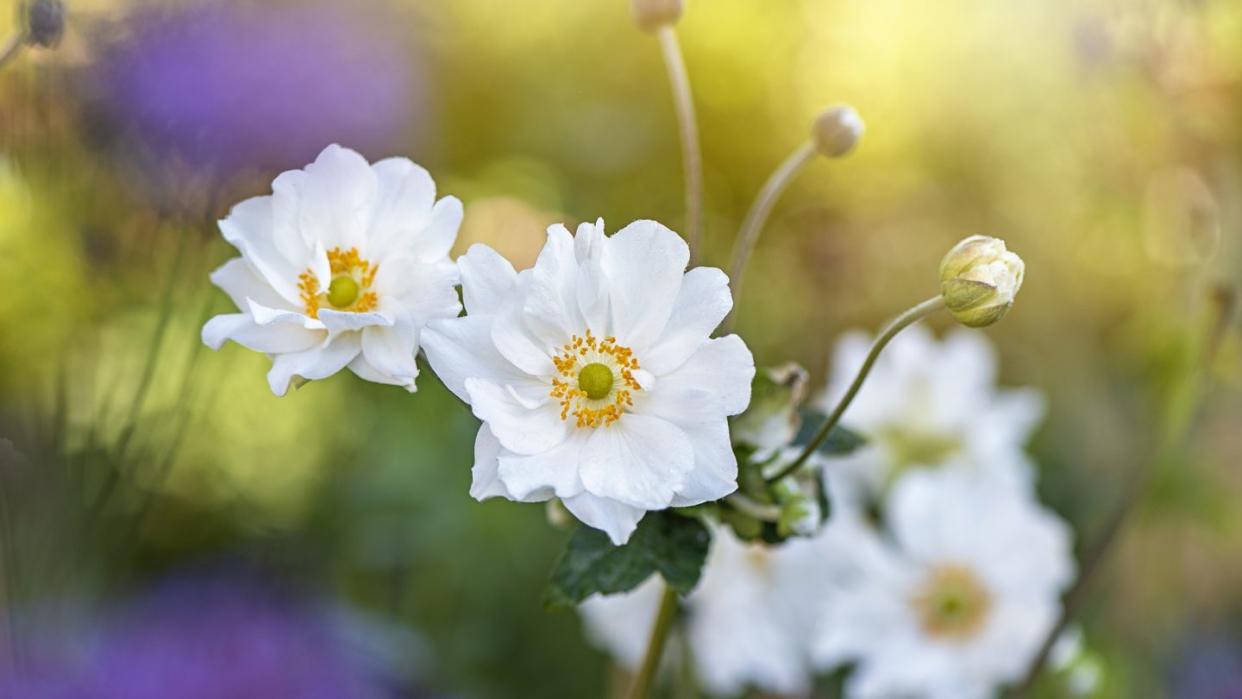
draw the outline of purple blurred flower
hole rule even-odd
[[[380,672],[350,647],[330,614],[291,595],[249,579],[230,576],[174,579],[112,614],[86,639],[60,644],[60,663],[25,663],[23,673],[6,673],[0,666],[0,695],[13,699],[68,699],[75,697],[114,699],[369,699],[388,696]]]
[[[1242,699],[1242,642],[1219,634],[1208,634],[1191,638],[1181,650],[1171,678],[1171,696],[1181,697],[1185,699]]]
[[[348,12],[368,5],[272,2],[251,4],[234,0],[202,1],[179,8],[139,10],[125,21],[126,39],[104,52],[98,67],[98,81],[106,110],[157,156],[181,158],[190,166],[223,174],[247,167],[284,170],[310,161],[327,143],[340,142],[365,152],[394,150],[402,135],[418,128],[415,106],[421,102],[421,81],[409,54],[395,35]]]

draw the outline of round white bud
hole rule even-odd
[[[969,327],[984,327],[1000,320],[1009,310],[1023,281],[1024,264],[1020,257],[1007,249],[1003,240],[987,236],[975,235],[964,239],[952,248],[942,260],[940,269],[941,291],[946,307],[958,322]]]
[[[864,123],[855,109],[848,105],[834,105],[824,110],[813,123],[811,134],[812,141],[816,149],[821,155],[832,158],[841,157],[849,153],[861,139],[865,130]]]
[[[631,0],[633,17],[639,28],[645,31],[653,32],[664,26],[675,24],[682,15],[684,8],[684,0]]]

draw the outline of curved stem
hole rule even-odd
[[[730,267],[730,281],[733,291],[733,310],[724,324],[723,334],[727,334],[731,329],[736,316],[738,303],[741,296],[745,269],[760,234],[776,202],[796,175],[816,154],[813,144],[808,141],[795,150],[771,175],[759,192],[744,220],[736,242]]]
[[[920,303],[904,312],[891,321],[874,341],[860,369],[846,392],[838,402],[824,424],[795,460],[772,476],[766,479],[768,483],[774,483],[797,471],[827,438],[859,391],[869,373],[885,346],[906,327],[935,311],[943,307],[943,299],[939,295]]]
[[[701,148],[694,105],[688,75],[676,33],[672,25],[660,27],[657,34],[673,95],[679,128],[685,184],[685,232],[690,253],[690,266],[694,265],[698,256],[702,235],[703,178]]]
[[[652,629],[643,661],[628,695],[629,699],[646,699],[649,695],[654,682],[677,609],[677,593],[666,584]]]

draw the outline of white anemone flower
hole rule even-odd
[[[823,610],[813,648],[814,660],[823,669],[857,663],[847,685],[847,696],[859,699],[917,698],[936,699],[978,699],[994,696],[999,687],[1021,679],[1056,620],[1062,593],[1072,579],[1071,533],[1066,524],[1026,494],[992,480],[973,478],[959,470],[909,472],[893,486],[886,509],[887,532],[878,532],[860,518],[842,516],[831,522],[822,540],[833,571],[821,591]]]
[[[638,221],[607,238],[602,223],[580,225],[574,236],[562,225],[553,226],[533,268],[518,273],[491,248],[476,244],[459,261],[467,316],[430,323],[423,340],[430,364],[449,389],[467,403],[483,423],[476,438],[472,493],[475,498],[501,497],[528,502],[560,498],[570,513],[589,526],[605,531],[614,543],[625,543],[646,512],[716,500],[736,490],[737,465],[730,444],[727,420],[747,407],[754,368],[751,352],[737,335],[711,339],[710,334],[732,307],[726,274],[715,268],[686,270],[689,249],[673,231],[653,221]]]
[[[826,560],[819,545],[808,539],[791,540],[780,546],[740,542],[727,528],[717,527],[699,586],[684,600],[683,632],[698,680],[713,695],[733,696],[748,688],[782,694],[802,694],[810,688],[812,678],[809,651],[815,617],[806,612],[820,600]],[[654,577],[631,592],[608,596],[594,595],[579,606],[588,637],[630,670],[639,667],[662,594],[662,583]]]
[[[424,169],[405,158],[390,158],[371,164],[354,151],[331,144],[305,169],[284,172],[273,181],[271,195],[254,197],[237,204],[219,225],[222,234],[241,254],[212,273],[211,280],[229,295],[241,312],[213,317],[202,329],[202,340],[215,350],[229,340],[273,357],[268,383],[275,395],[284,395],[292,381],[323,379],[347,367],[363,379],[415,389],[417,355],[422,327],[434,318],[455,317],[461,311],[456,292],[457,269],[448,256],[462,218],[462,204],[452,196],[435,201],[435,183]]]
[[[845,506],[879,496],[902,472],[919,467],[948,467],[967,470],[980,477],[994,478],[1028,490],[1035,474],[1023,448],[1045,411],[1043,397],[1036,389],[999,389],[996,384],[998,362],[995,351],[982,332],[956,329],[939,342],[921,325],[914,325],[898,335],[884,351],[844,416],[843,423],[867,437],[867,444],[848,456],[832,459],[826,471],[833,497]],[[815,402],[827,413],[845,391],[866,357],[872,339],[861,332],[847,333],[836,346],[828,388]]]

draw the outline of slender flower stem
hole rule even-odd
[[[694,105],[687,71],[676,33],[673,25],[665,25],[658,30],[657,34],[673,95],[679,127],[685,184],[685,232],[690,253],[690,264],[694,265],[699,255],[702,237],[703,173],[700,141]]]
[[[812,143],[808,141],[800,146],[775,170],[763,186],[745,217],[734,248],[729,277],[733,291],[733,311],[724,324],[723,333],[727,334],[731,329],[737,314],[738,303],[742,292],[744,271],[762,230],[776,202],[789,184],[802,168],[814,158],[816,151]]]
[[[905,328],[933,312],[943,307],[943,298],[938,295],[911,307],[891,321],[874,341],[863,364],[846,392],[838,402],[818,432],[794,461],[772,476],[766,479],[769,483],[777,482],[797,471],[828,437],[860,389],[881,352],[890,341]]]
[[[629,699],[646,699],[649,695],[654,682],[677,609],[677,593],[666,584],[652,629],[643,661],[628,695]]]
[[[27,41],[27,35],[23,32],[17,32],[11,36],[0,45],[0,69],[18,55]]]

